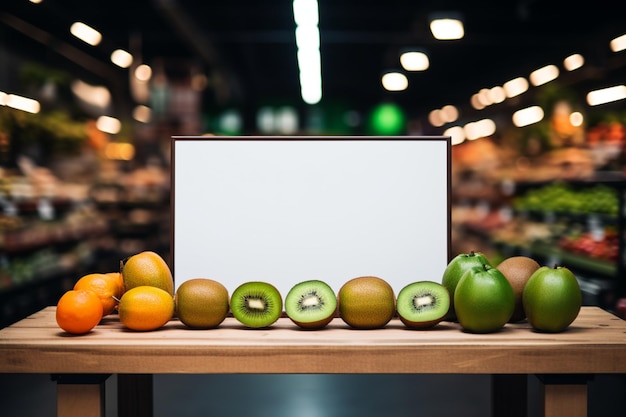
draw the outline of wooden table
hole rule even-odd
[[[104,382],[110,374],[118,374],[118,398],[119,416],[149,416],[152,412],[152,375],[180,373],[192,374],[311,373],[397,374],[410,373],[446,374],[494,374],[494,416],[526,415],[525,381],[528,374],[538,375],[543,383],[544,415],[549,416],[585,416],[587,408],[587,379],[595,374],[626,374],[626,321],[595,307],[584,307],[576,320],[567,331],[559,334],[545,334],[532,331],[527,323],[508,325],[499,332],[482,335],[464,333],[456,323],[443,322],[431,330],[408,330],[395,318],[382,330],[352,330],[337,318],[326,329],[318,331],[302,331],[286,318],[282,318],[270,328],[253,330],[244,328],[231,317],[216,330],[189,330],[177,320],[172,320],[161,330],[149,332],[132,332],[123,328],[115,315],[108,317],[88,335],[71,336],[57,328],[54,307],[49,307],[0,331],[0,373],[51,373],[57,378],[58,416],[104,416]]]

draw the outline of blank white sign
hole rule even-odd
[[[173,268],[176,286],[192,278],[211,278],[224,284],[230,292],[245,281],[266,281],[275,285],[283,296],[298,282],[311,279],[322,279],[337,291],[346,281],[357,276],[374,275],[387,280],[397,293],[407,283],[423,280],[440,281],[450,256],[450,142],[448,137],[278,137],[174,137],[172,145],[172,234]]]

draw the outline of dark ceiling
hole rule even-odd
[[[608,49],[609,40],[626,32],[626,4],[622,1],[597,0],[578,5],[570,1],[517,0],[496,2],[391,0],[379,1],[357,0],[319,0],[322,63],[323,103],[344,102],[362,110],[386,99],[395,100],[419,116],[446,104],[467,106],[471,95],[484,87],[492,87],[551,63],[561,66],[562,59],[572,53],[580,53],[587,59],[586,72],[563,82],[581,82],[582,77],[592,87],[626,79],[625,52],[615,54]],[[173,0],[45,0],[37,6],[26,0],[10,0],[0,4],[0,41],[16,55],[63,68],[80,77],[110,85],[115,93],[128,89],[128,71],[116,68],[108,61],[112,49],[123,48],[141,56],[142,61],[154,66],[163,62],[172,78],[187,75],[192,67],[209,74],[210,86],[206,98],[210,105],[237,105],[253,107],[270,100],[300,102],[291,0],[239,0],[217,1]],[[423,47],[429,54],[431,65],[426,72],[408,74],[410,86],[405,92],[391,93],[383,91],[380,82],[381,72],[398,66],[398,51],[408,47]],[[459,11],[464,21],[466,37],[458,41],[435,41],[428,28],[428,19],[432,12]],[[101,45],[91,47],[69,36],[68,26],[78,19],[99,30],[105,39]],[[0,84],[0,90],[9,88]]]

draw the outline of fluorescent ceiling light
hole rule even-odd
[[[623,35],[613,39],[610,43],[610,47],[613,52],[618,52],[626,49],[626,34],[624,35]]]
[[[444,133],[445,136],[450,136],[451,138],[451,145],[456,145],[460,144],[465,141],[466,138],[464,129],[460,126],[455,126],[445,130]]]
[[[433,35],[436,39],[441,40],[453,40],[460,39],[464,37],[464,28],[463,24],[460,19],[450,18],[435,18],[430,23],[430,28]]]
[[[475,140],[484,137],[492,136],[495,132],[496,128],[495,122],[490,119],[484,119],[475,122],[471,122],[465,125],[463,129],[464,129],[465,135],[468,140]]]
[[[507,97],[510,98],[517,96],[527,91],[529,86],[527,81],[524,77],[519,77],[506,82],[503,86],[505,92]]]
[[[134,74],[135,78],[139,81],[146,82],[150,80],[152,76],[152,69],[149,65],[145,64],[141,64],[135,69]]]
[[[567,71],[573,71],[583,66],[584,64],[584,58],[582,55],[578,54],[573,54],[564,59],[563,63],[564,67]]]
[[[35,114],[40,112],[40,103],[36,100],[21,96],[13,94],[8,94],[2,93],[0,96],[0,101],[5,105],[14,109],[24,111]]]
[[[121,128],[121,123],[118,119],[108,116],[100,116],[96,122],[96,126],[100,131],[111,134],[116,134],[120,132]]]
[[[529,77],[530,81],[533,86],[537,86],[545,84],[555,79],[559,76],[559,72],[558,68],[554,65],[547,65],[532,72]]]
[[[301,86],[301,98],[308,104],[316,104],[322,99],[321,59],[320,48],[320,35],[318,26],[319,18],[318,4],[317,0],[293,0],[293,7],[294,20],[296,24],[295,35],[296,39],[300,86]]]
[[[425,53],[417,51],[409,51],[401,54],[400,58],[400,62],[403,68],[407,71],[423,71],[429,68],[429,58]]]
[[[607,103],[624,99],[626,98],[626,86],[622,85],[606,88],[589,92],[587,95],[587,101],[590,106],[593,106]]]
[[[118,66],[122,68],[129,68],[133,61],[133,56],[128,52],[121,49],[117,49],[112,53],[110,58],[113,63]]]
[[[405,90],[408,86],[408,81],[407,77],[403,74],[398,72],[390,72],[383,75],[381,81],[384,88],[389,91],[401,91]]]
[[[519,110],[514,113],[512,117],[513,124],[517,127],[522,127],[539,122],[544,118],[544,112],[542,108],[538,106],[532,106],[527,108]]]
[[[102,39],[102,35],[96,30],[85,24],[81,22],[76,22],[71,25],[70,30],[71,34],[86,43],[90,45],[95,46],[99,44]]]

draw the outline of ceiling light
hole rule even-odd
[[[466,138],[464,129],[460,126],[455,126],[445,130],[444,133],[445,136],[450,136],[451,138],[451,145],[456,145],[460,144],[464,142]]]
[[[141,64],[135,69],[134,74],[135,78],[140,81],[145,82],[149,81],[151,79],[152,75],[152,70],[150,66],[146,64]]]
[[[110,58],[113,63],[118,66],[122,68],[129,68],[133,61],[133,56],[128,52],[121,49],[117,49],[112,53]]]
[[[382,77],[381,81],[384,88],[389,91],[401,91],[405,90],[408,86],[408,81],[407,77],[403,74],[398,72],[388,72],[390,73],[385,73]]]
[[[433,35],[436,39],[441,40],[455,40],[460,39],[464,37],[464,27],[462,21],[458,19],[454,18],[436,18],[430,21],[430,28]]]
[[[470,102],[473,108],[477,110],[481,110],[485,108],[486,107],[481,101],[481,97],[479,93],[474,93],[476,94],[473,94],[470,100]]]
[[[457,108],[455,106],[451,105],[446,105],[441,108],[443,118],[445,122],[449,123],[453,122],[457,120],[459,116],[459,112]]]
[[[520,95],[528,90],[528,82],[524,77],[519,77],[506,82],[503,86],[505,92],[507,97],[510,98]]]
[[[593,106],[603,104],[610,102],[621,100],[626,98],[626,86],[622,85],[592,91],[587,94],[587,101],[590,106]]]
[[[445,122],[443,118],[442,110],[438,109],[435,109],[430,112],[428,116],[428,119],[431,125],[435,127],[439,127],[444,126]]]
[[[116,134],[120,132],[121,128],[121,123],[118,119],[108,116],[100,116],[96,122],[96,126],[100,131],[111,134]]]
[[[96,30],[85,24],[81,22],[76,22],[71,25],[70,30],[71,34],[88,44],[94,46],[98,45],[102,39],[102,35]]]
[[[293,12],[296,25],[295,33],[297,49],[297,56],[302,99],[308,104],[316,104],[322,99],[321,59],[320,48],[320,35],[318,26],[319,20],[318,0],[293,0]]]
[[[545,84],[555,79],[559,76],[559,72],[558,68],[554,65],[547,65],[532,72],[529,77],[530,81],[533,86],[537,86]]]
[[[567,71],[573,71],[583,66],[584,64],[584,58],[582,55],[578,54],[573,54],[564,59],[563,63],[564,67]]]
[[[490,119],[484,119],[478,121],[469,123],[464,126],[465,137],[469,140],[475,140],[484,137],[492,136],[495,132],[496,128],[495,122]]]
[[[506,94],[504,88],[500,86],[495,86],[490,89],[488,94],[491,101],[496,104],[499,103],[503,102],[506,98]]]
[[[133,119],[139,122],[143,123],[147,123],[151,120],[152,112],[150,108],[144,105],[137,105],[133,110],[132,115]]]
[[[613,52],[618,52],[626,49],[626,34],[623,35],[613,39],[610,43],[610,47]]]
[[[21,96],[13,94],[7,94],[4,99],[2,99],[3,104],[9,107],[19,110],[24,111],[35,114],[40,112],[40,103],[36,100]]]
[[[579,112],[572,112],[569,117],[570,122],[573,126],[577,127],[582,126],[582,125],[584,121],[584,116]]]
[[[423,71],[429,68],[429,58],[425,53],[417,51],[409,51],[401,54],[400,58],[400,62],[403,68],[408,71]]]
[[[536,123],[542,120],[544,116],[544,112],[542,108],[538,106],[532,106],[527,108],[519,110],[514,113],[512,117],[513,124],[517,127],[523,127],[532,124]]]
[[[72,82],[70,87],[72,92],[78,99],[91,106],[97,107],[99,110],[103,111],[111,105],[111,95],[108,89],[103,86],[97,86],[91,85],[80,80],[77,80]]]

